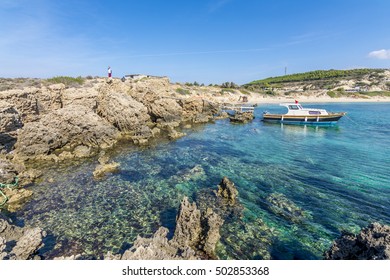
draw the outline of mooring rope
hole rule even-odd
[[[14,181],[14,183],[6,184],[0,183],[0,195],[3,197],[3,201],[0,203],[0,207],[4,205],[8,200],[9,199],[1,189],[2,188],[6,188],[11,189],[17,186],[18,184],[18,178],[19,177],[15,176]]]

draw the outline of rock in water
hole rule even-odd
[[[223,177],[223,178],[220,184],[218,185],[217,196],[222,197],[229,205],[233,205],[236,203],[236,199],[238,195],[238,191],[235,186],[233,182],[228,179],[227,177]]]
[[[179,213],[176,220],[176,227],[173,239],[174,243],[175,242],[181,246],[193,246],[198,243],[199,243],[200,239],[201,227],[201,219],[200,221],[201,214],[197,207],[195,203],[190,203],[186,196],[182,201],[180,207]]]
[[[254,115],[253,111],[248,111],[246,112],[234,112],[236,113],[232,116],[229,116],[230,121],[233,122],[242,123],[246,123],[251,121],[254,119]]]
[[[362,229],[359,234],[344,233],[341,237],[334,241],[330,249],[325,254],[325,259],[332,260],[390,260],[390,226],[384,225],[377,223],[372,223],[367,227]]]

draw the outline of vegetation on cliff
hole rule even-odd
[[[281,76],[275,77],[270,77],[265,79],[257,80],[251,82],[246,85],[263,84],[263,85],[267,84],[275,84],[287,82],[295,82],[310,81],[326,79],[358,79],[368,74],[373,75],[377,75],[384,72],[386,69],[362,69],[340,70],[336,70],[330,69],[332,70],[319,70],[302,73],[299,73]]]

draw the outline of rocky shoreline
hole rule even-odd
[[[8,199],[7,208],[13,210],[19,208],[14,206],[31,196],[31,192],[25,191],[21,187],[31,184],[41,173],[33,167],[35,162],[60,162],[95,156],[113,147],[120,141],[130,141],[137,145],[146,145],[152,138],[166,137],[172,140],[182,137],[181,127],[193,123],[205,123],[216,119],[221,104],[192,96],[182,96],[176,92],[167,78],[149,78],[142,80],[134,80],[100,79],[87,80],[84,86],[66,86],[62,84],[47,85],[43,83],[34,86],[2,91],[0,97],[0,183],[10,186],[17,180],[19,187],[17,191],[13,191],[9,188],[0,189]],[[118,166],[106,159],[93,174],[98,177],[105,173],[114,171]]]

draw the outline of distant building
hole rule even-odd
[[[139,80],[145,78],[167,78],[164,76],[157,76],[142,74],[130,74],[126,75],[122,77],[122,81],[130,79],[131,80]]]

